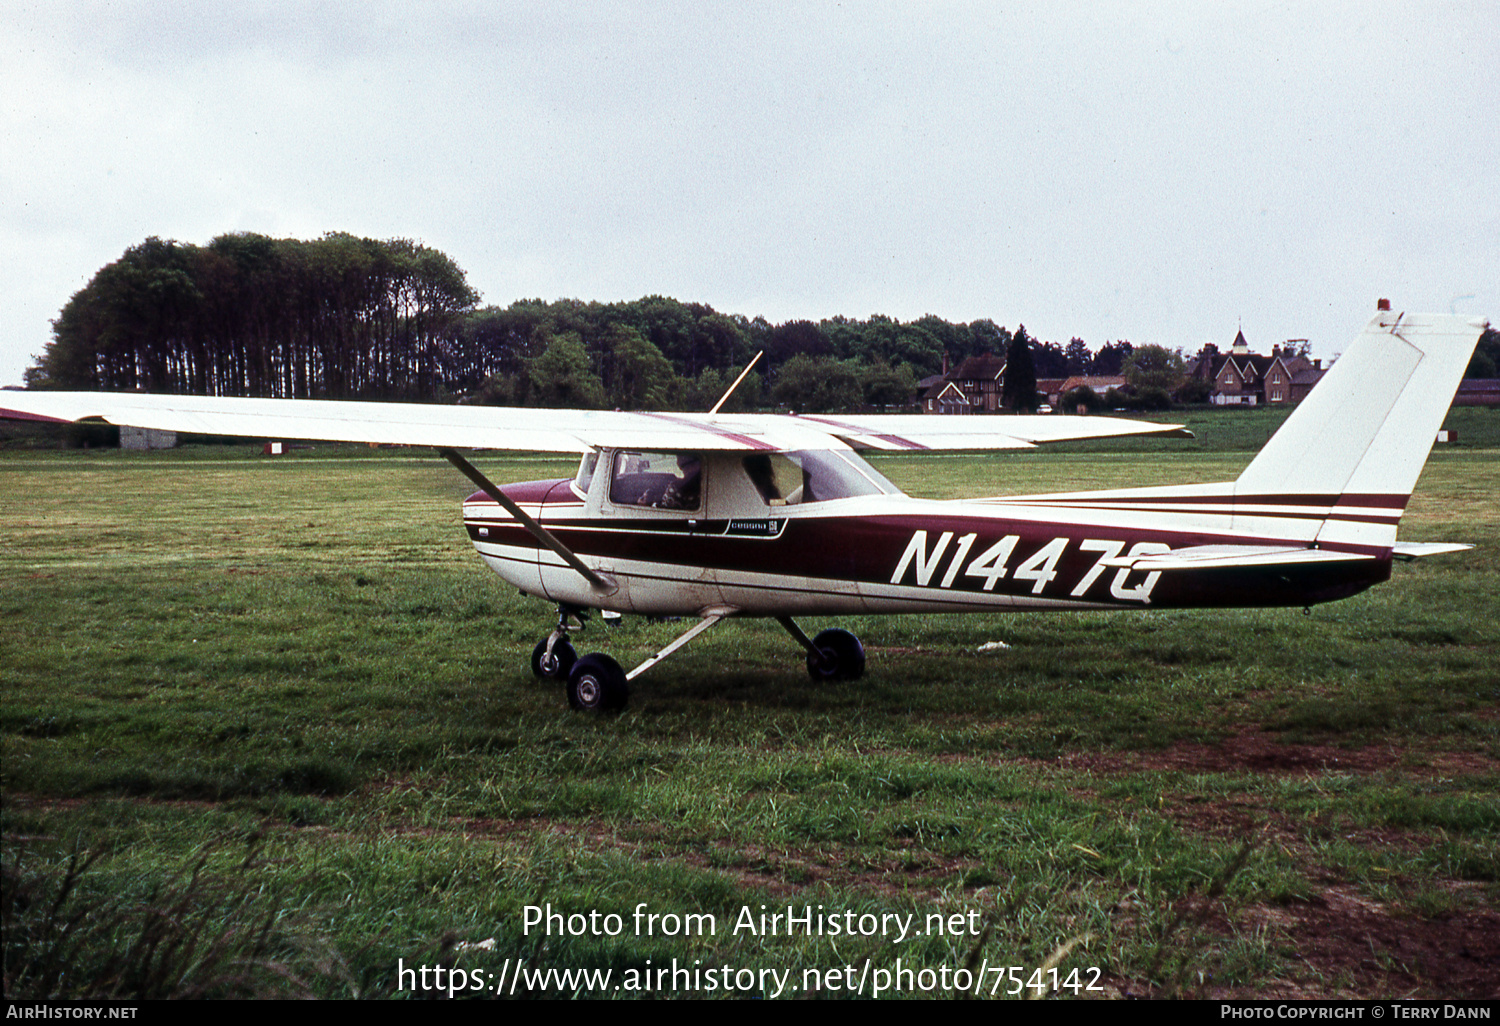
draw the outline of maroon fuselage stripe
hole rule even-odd
[[[1174,507],[1223,507],[1222,510],[1200,508],[1196,511],[1209,515],[1230,515],[1274,519],[1311,519],[1378,524],[1393,524],[1399,521],[1409,497],[1398,495],[1239,495],[1226,494],[1201,496],[1113,497],[1096,499],[1035,497],[1023,499],[1009,504],[1028,507],[1048,506],[1066,509],[1126,512],[1171,512]],[[1008,500],[990,500],[996,507],[1006,505]],[[1264,506],[1293,507],[1280,509],[1252,508]],[[1361,509],[1367,512],[1348,512],[1352,509]]]

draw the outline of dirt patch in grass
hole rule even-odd
[[[1183,742],[1159,751],[1079,752],[1063,756],[1058,762],[1065,767],[1107,776],[1141,772],[1171,771],[1197,773],[1242,772],[1247,769],[1262,773],[1369,772],[1396,770],[1416,776],[1446,776],[1492,773],[1497,769],[1496,761],[1480,754],[1422,751],[1389,745],[1374,745],[1353,749],[1330,745],[1287,743],[1271,732],[1252,732],[1233,736],[1216,745]]]
[[[1231,924],[1217,909],[1184,909],[1196,924],[1177,937],[1178,956],[1167,958],[1156,981],[1118,978],[1110,981],[1122,997],[1279,1000],[1482,999],[1500,997],[1500,912],[1475,910],[1422,918],[1405,915],[1346,886],[1327,888],[1308,900],[1292,905],[1252,905],[1238,911]],[[1285,971],[1282,978],[1246,989],[1217,981],[1214,958],[1205,956],[1198,965],[1190,953],[1212,943],[1209,938],[1235,935],[1266,935],[1277,949]],[[1202,899],[1186,899],[1190,906]]]
[[[1291,971],[1268,989],[1264,984],[1241,993],[1214,983],[1210,965],[1179,984],[1183,996],[1272,999],[1500,997],[1500,914],[1470,894],[1460,895],[1459,908],[1425,915],[1369,897],[1337,866],[1320,865],[1307,839],[1308,821],[1290,817],[1265,795],[1242,793],[1225,796],[1179,794],[1158,807],[1187,831],[1231,842],[1253,836],[1299,855],[1310,885],[1305,897],[1274,904],[1254,904],[1237,911],[1232,924],[1216,911],[1203,920],[1199,934],[1218,937],[1268,933]],[[1389,773],[1424,779],[1496,773],[1496,761],[1479,754],[1423,751],[1389,744],[1347,749],[1331,745],[1286,743],[1268,731],[1233,735],[1219,744],[1183,743],[1155,752],[1079,752],[1060,759],[1061,765],[1107,778],[1147,772],[1290,775]],[[1340,837],[1370,851],[1417,852],[1437,839],[1427,831],[1339,825]],[[1125,996],[1163,996],[1165,991],[1138,980],[1117,980],[1116,985]]]
[[[1500,911],[1470,910],[1425,917],[1409,916],[1360,894],[1347,885],[1323,889],[1306,903],[1272,908],[1252,907],[1244,913],[1246,924],[1274,929],[1285,946],[1292,948],[1291,960],[1306,965],[1310,971],[1307,981],[1292,985],[1284,996],[1257,991],[1256,997],[1449,998],[1459,995],[1469,998],[1500,998]]]
[[[699,869],[727,876],[743,887],[792,898],[809,887],[856,888],[888,898],[937,897],[972,864],[916,848],[872,862],[867,853],[830,844],[799,850],[752,845],[714,844],[703,850],[685,852],[667,838],[659,825],[639,822],[619,824],[539,818],[512,821],[481,818],[454,818],[444,827],[421,826],[394,830],[398,834],[429,837],[445,834],[501,842],[543,834],[582,840],[590,852],[619,851],[640,862],[684,862]]]
[[[1325,833],[1335,832],[1346,841],[1368,850],[1415,853],[1434,843],[1436,837],[1430,833],[1386,827],[1355,827],[1341,822],[1336,828],[1324,822],[1286,815],[1275,806],[1274,799],[1255,795],[1240,795],[1220,800],[1197,795],[1163,802],[1159,807],[1161,814],[1168,816],[1185,832],[1210,837],[1223,843],[1237,843],[1254,836],[1258,843],[1272,843],[1286,851],[1298,853],[1304,865],[1313,865],[1315,861],[1307,836],[1310,830],[1320,830]],[[1333,872],[1323,872],[1320,877],[1326,881],[1340,881],[1344,878]]]
[[[792,897],[804,893],[809,886],[825,885],[834,890],[852,888],[887,899],[924,899],[935,902],[941,896],[951,897],[951,882],[968,869],[976,868],[973,863],[916,850],[872,862],[867,854],[834,847],[806,851],[774,850],[754,845],[733,847],[716,845],[713,854],[693,858],[695,865],[731,876],[743,886],[764,890],[778,896]]]

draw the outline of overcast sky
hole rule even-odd
[[[1500,315],[1500,3],[1240,3],[1123,4],[873,3],[84,3],[0,1],[0,384],[15,384],[50,338],[50,319],[102,267],[150,235],[200,244],[237,230],[308,239],[330,231],[419,240],[452,256],[488,305],[528,298],[615,301],[660,294],[770,321],[848,315],[993,320],[1053,342],[1127,340],[1195,350],[1206,340],[1226,345],[1240,326],[1255,347],[1306,336],[1324,357],[1341,351],[1386,295],[1398,309]]]

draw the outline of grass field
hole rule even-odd
[[[1403,539],[1472,541],[1476,551],[1398,566],[1390,582],[1349,601],[1302,610],[866,618],[840,621],[866,641],[871,668],[859,684],[813,686],[781,627],[758,621],[723,624],[634,683],[630,709],[613,719],[569,714],[559,686],[533,680],[526,661],[553,614],[488,573],[463,537],[457,503],[472,488],[442,460],[418,451],[324,447],[272,461],[243,446],[159,452],[0,452],[0,692],[6,996],[129,994],[400,996],[440,981],[397,970],[445,966],[442,983],[527,994],[844,996],[853,985],[903,996],[1014,991],[1039,968],[1055,968],[1062,996],[1497,997],[1500,976],[1500,444],[1487,411],[1460,411],[1462,446],[1434,453],[1401,528]],[[914,494],[949,497],[1233,478],[1268,431],[1269,413],[1234,422],[1217,413],[1195,442],[1084,446],[997,458],[878,458],[879,468]],[[683,629],[629,618],[618,628],[592,623],[578,644],[633,665]],[[744,921],[807,906],[855,935],[767,935]],[[483,458],[499,481],[570,474],[573,461]],[[582,933],[524,925],[527,905],[596,918]],[[611,971],[610,982],[515,977],[521,959],[528,972]]]

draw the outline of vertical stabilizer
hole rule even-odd
[[[1415,485],[1482,330],[1484,322],[1463,317],[1382,312],[1377,315],[1248,466],[1236,482],[1237,525],[1240,506],[1263,505],[1272,497],[1304,506],[1307,499],[1326,502],[1331,513],[1315,539],[1387,546],[1394,544],[1396,523]]]

